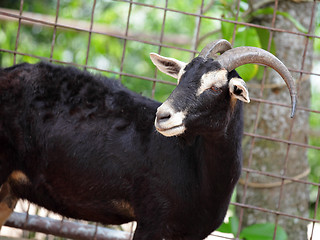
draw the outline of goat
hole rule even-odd
[[[270,66],[280,73],[287,85],[291,95],[293,117],[296,103],[296,88],[290,73],[280,60],[264,50],[252,47],[231,48],[229,41],[219,40],[209,44],[188,64],[172,58],[166,58],[154,53],[150,54],[152,62],[163,72],[178,79],[178,84],[167,100],[162,104],[128,90],[117,81],[70,67],[64,67],[42,62],[33,65],[25,63],[0,70],[0,186],[0,224],[2,225],[12,212],[17,199],[22,198],[67,217],[111,224],[120,224],[136,220],[137,226],[133,240],[183,239],[194,240],[202,239],[219,227],[225,216],[233,190],[240,174],[242,161],[241,144],[243,128],[243,102],[250,102],[249,94],[245,83],[234,69],[249,62]]]

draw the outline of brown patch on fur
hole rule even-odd
[[[20,184],[26,184],[30,182],[29,178],[22,172],[18,170],[14,170],[16,171],[13,171],[9,177],[9,181],[10,181]]]
[[[10,216],[13,211],[13,209],[9,208],[7,204],[2,202],[0,202],[0,231],[1,229],[1,228],[4,224],[6,221]]]
[[[11,189],[8,183],[7,182],[3,184],[0,189],[0,231],[2,226],[5,222],[10,216],[14,209],[18,200],[15,196],[12,195],[11,190]]]
[[[238,99],[232,96],[231,97],[230,103],[231,107],[231,111],[233,112]]]
[[[2,185],[0,189],[0,229],[2,228],[1,227],[10,216],[14,209],[18,200],[13,194],[11,190],[10,183],[16,184],[23,185],[30,183],[29,179],[28,178],[22,171],[16,170],[15,169],[10,175],[7,182]]]
[[[111,203],[114,208],[122,215],[124,215],[130,218],[135,218],[135,215],[133,207],[130,204],[130,203],[124,200],[112,200]]]

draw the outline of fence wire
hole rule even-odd
[[[304,70],[305,61],[308,47],[315,38],[319,40],[320,36],[313,33],[314,17],[317,12],[317,1],[314,0],[310,12],[310,22],[308,28],[308,32],[294,31],[276,27],[277,18],[278,0],[274,0],[272,21],[270,27],[257,24],[239,21],[241,0],[234,1],[235,6],[234,20],[211,16],[206,13],[209,7],[214,7],[215,1],[199,1],[198,12],[188,12],[170,7],[170,0],[156,1],[113,0],[113,4],[126,4],[128,9],[124,31],[109,31],[98,27],[99,23],[95,23],[95,13],[98,0],[91,0],[90,21],[68,22],[59,18],[59,13],[61,9],[61,0],[56,0],[56,7],[55,16],[43,14],[41,15],[24,11],[24,0],[20,0],[20,9],[11,9],[1,8],[0,2],[0,22],[17,22],[17,32],[13,49],[4,48],[0,45],[0,53],[13,55],[13,64],[18,63],[17,56],[25,56],[36,59],[48,61],[55,63],[75,66],[81,68],[115,75],[119,78],[128,77],[152,82],[151,94],[154,99],[158,84],[172,86],[176,84],[166,80],[162,80],[156,69],[153,76],[138,75],[125,71],[127,45],[133,42],[156,47],[158,54],[162,54],[164,49],[170,49],[191,54],[194,58],[199,52],[199,47],[203,37],[200,30],[206,20],[233,24],[232,45],[237,37],[237,26],[267,30],[269,34],[267,51],[271,49],[274,33],[286,33],[291,35],[304,37],[305,41],[304,49],[300,68],[289,68],[290,72],[299,74],[297,82],[302,82],[305,76],[319,77],[320,73]],[[259,118],[258,112],[260,112],[263,104],[276,106],[280,108],[291,108],[289,104],[271,101],[264,98],[264,89],[270,87],[266,81],[267,76],[265,68],[261,83],[257,85],[251,85],[259,90],[258,96],[250,99],[257,104],[257,113],[253,122],[253,130],[243,134],[250,138],[250,152],[247,166],[243,168],[242,178],[240,182],[243,188],[243,194],[241,199],[234,201],[230,204],[239,210],[239,223],[236,238],[224,236],[216,232],[211,234],[217,239],[239,239],[245,210],[250,209],[268,214],[275,215],[274,240],[279,224],[279,217],[282,216],[287,218],[303,220],[311,224],[311,231],[309,239],[314,239],[314,228],[320,221],[316,218],[319,205],[320,191],[320,175],[318,183],[305,180],[309,173],[310,169],[297,176],[287,176],[287,167],[289,163],[289,153],[292,147],[307,149],[313,149],[319,151],[320,147],[313,145],[292,140],[293,130],[296,124],[295,119],[291,120],[287,139],[281,139],[273,136],[261,135],[258,130]],[[133,236],[127,232],[116,233],[101,226],[89,224],[85,222],[76,222],[62,218],[58,220],[35,216],[29,213],[30,205],[24,213],[14,213],[5,225],[12,227],[70,238],[83,239],[129,239]],[[292,182],[303,184],[307,187],[312,186],[318,188],[314,210],[309,217],[299,216],[281,211],[283,196],[284,186]],[[92,46],[92,35],[97,35],[123,40],[119,70],[101,68],[90,63],[90,50]],[[266,141],[277,142],[286,148],[286,152],[281,173],[277,174],[253,168],[252,163],[254,156],[254,149],[257,139],[262,139]],[[85,50],[85,60],[83,64],[73,61],[65,61],[54,57],[54,53],[57,42],[57,35],[59,30],[74,31],[80,34],[87,34],[87,46]],[[272,177],[279,189],[279,194],[276,209],[269,209],[256,205],[247,204],[247,190],[253,183],[249,181],[249,176],[256,176]],[[47,57],[34,53],[19,51],[19,45],[29,43],[20,38],[21,28],[25,25],[48,27],[53,28],[50,51]],[[147,37],[130,34],[130,26],[135,23],[132,14],[134,7],[150,8],[162,11],[162,18],[160,30],[157,36]],[[171,38],[171,43],[166,33],[166,22],[168,15],[173,13],[185,15],[194,19],[195,23],[194,36],[190,44],[186,44],[187,40]],[[320,114],[320,110],[305,106],[297,105],[297,111]],[[83,227],[88,229],[84,232],[80,232]],[[300,90],[300,84],[298,84],[298,95]],[[183,40],[185,44],[177,44]],[[254,187],[259,188],[259,182]],[[269,187],[264,185],[261,187]]]

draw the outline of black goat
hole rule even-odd
[[[226,40],[220,40],[208,45],[199,55],[188,64],[151,53],[151,59],[160,70],[178,79],[179,84],[164,104],[143,97],[126,89],[116,81],[100,76],[95,76],[71,67],[62,67],[43,62],[33,65],[24,63],[0,70],[0,186],[0,226],[11,213],[18,198],[23,198],[64,216],[109,224],[120,224],[135,220],[138,224],[133,240],[187,239],[192,240],[203,239],[221,224],[227,210],[231,195],[241,171],[241,142],[243,127],[242,101],[249,102],[249,96],[245,83],[233,69],[247,63],[256,63],[271,66],[282,75],[291,93],[294,115],[295,103],[295,85],[289,72],[277,58],[263,50],[250,47],[232,48]]]

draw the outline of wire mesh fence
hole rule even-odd
[[[320,73],[316,67],[307,68],[308,52],[315,47],[315,43],[320,37],[319,32],[315,30],[319,16],[317,1],[290,1],[296,4],[305,4],[308,9],[307,25],[302,26],[299,22],[278,9],[281,1],[269,1],[262,15],[269,13],[268,24],[243,17],[247,14],[255,1],[210,1],[200,0],[187,7],[172,0],[140,0],[134,1],[124,0],[104,1],[100,0],[80,1],[71,14],[66,13],[69,2],[57,0],[53,2],[55,7],[46,9],[42,12],[28,11],[29,2],[20,0],[12,7],[0,4],[0,22],[3,26],[1,30],[5,33],[10,23],[15,31],[9,45],[0,46],[1,63],[3,68],[23,61],[34,62],[42,60],[59,64],[70,65],[119,79],[128,87],[147,96],[161,101],[165,100],[176,84],[171,79],[156,71],[146,63],[149,52],[153,52],[187,61],[195,57],[205,44],[222,36],[228,36],[234,46],[241,45],[243,41],[242,31],[249,32],[244,39],[251,39],[250,31],[265,31],[264,39],[260,41],[268,51],[274,51],[274,47],[277,43],[274,35],[282,34],[288,38],[300,37],[303,44],[300,52],[296,52],[298,62],[296,66],[288,66],[299,87],[299,96],[304,95],[302,84],[313,79],[312,89],[320,84]],[[267,69],[260,67],[249,71],[260,72],[260,81],[248,81],[248,87],[256,92],[251,99],[255,114],[244,119],[247,123],[244,134],[245,148],[246,152],[242,176],[239,183],[238,197],[234,197],[231,203],[231,215],[236,213],[238,217],[237,229],[226,235],[216,231],[207,239],[239,239],[249,211],[262,213],[274,225],[273,239],[277,239],[277,228],[281,227],[283,221],[303,221],[308,227],[308,239],[316,239],[316,227],[320,225],[319,207],[320,189],[320,171],[314,171],[309,166],[303,166],[295,172],[290,171],[291,157],[297,151],[307,151],[306,159],[311,154],[318,156],[320,148],[320,135],[317,128],[309,130],[305,140],[296,141],[294,129],[300,124],[306,124],[294,119],[289,121],[285,136],[281,137],[275,134],[267,134],[261,130],[261,113],[266,105],[280,111],[291,108],[289,103],[268,99],[264,93],[269,89],[275,92],[282,88],[282,84],[267,81],[268,73]],[[68,238],[85,239],[130,239],[132,235],[128,232],[114,232],[96,224],[84,222],[75,222],[44,212],[41,219],[37,216],[39,209],[22,206],[19,213],[14,213],[6,224],[11,232],[14,227]],[[307,212],[300,215],[282,208],[282,203],[286,201],[286,192],[292,183],[312,190],[312,205]],[[285,153],[278,160],[282,163],[274,170],[255,165],[256,151],[263,151],[259,148],[261,140],[263,147],[275,142]],[[253,204],[247,200],[250,196],[249,188],[255,191],[263,190],[262,194],[272,194],[275,204],[274,208],[264,206],[257,202]],[[297,112],[308,116],[312,114],[315,124],[320,123],[319,105],[300,102],[297,107]],[[36,34],[46,29],[46,33],[42,35],[39,46],[31,46],[28,37],[25,33],[28,27]],[[292,22],[295,28],[278,27],[282,17]],[[233,17],[224,17],[222,7],[229,7]],[[318,66],[320,61],[318,53],[314,50],[313,65]],[[78,35],[69,43],[65,44],[70,34]],[[176,21],[181,21],[176,28],[167,23]],[[62,50],[66,44],[72,51]],[[269,193],[265,189],[276,189]],[[313,179],[309,176],[313,172]],[[39,51],[40,45],[44,47]]]

